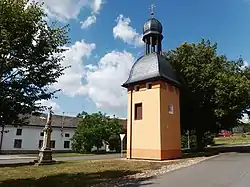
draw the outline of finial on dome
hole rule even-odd
[[[153,3],[150,7],[151,15],[152,19],[154,16],[154,8],[156,7]]]

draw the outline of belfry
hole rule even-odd
[[[163,26],[158,20],[154,18],[154,12],[152,11],[150,19],[144,24],[143,31],[143,40],[145,44],[145,54],[135,62],[132,68],[128,79],[122,86],[128,89],[128,107],[127,130],[127,158],[132,159],[148,159],[159,160],[172,159],[181,157],[181,137],[180,124],[179,93],[180,84],[177,78],[175,71],[167,60],[162,54]]]

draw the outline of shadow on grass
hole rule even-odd
[[[222,146],[210,147],[205,149],[207,152],[216,151],[220,153],[227,153],[231,152],[244,153],[250,153],[250,145],[232,145],[228,146]]]
[[[221,153],[228,153],[232,152],[241,153],[250,153],[250,145],[229,145],[231,146],[225,145],[217,145],[215,146],[204,148],[205,149],[201,152],[196,151],[198,150],[183,150],[183,155],[182,157],[183,159],[188,158],[202,157],[203,156],[208,157],[220,154]]]
[[[112,182],[119,178],[119,183],[122,183],[124,187],[125,186],[135,186],[133,187],[147,185],[150,183],[146,181],[146,184],[140,184],[140,182],[142,182],[150,179],[151,178],[137,179],[129,179],[129,182],[126,178],[126,176],[138,173],[138,171],[125,171],[119,170],[117,171],[113,170],[109,170],[111,171],[106,171],[94,173],[86,173],[62,174],[51,176],[47,176],[42,178],[36,179],[32,178],[24,179],[18,179],[12,180],[0,181],[0,187],[47,187],[45,186],[52,187],[87,187],[95,184],[99,184],[105,182],[111,182],[109,186],[113,186]]]
[[[197,152],[187,152],[189,153],[185,152],[187,153],[184,152],[181,159],[193,158],[198,157],[209,157],[214,156],[219,154],[219,152],[217,151],[213,151],[215,150],[211,151]]]
[[[25,163],[14,163],[0,164],[0,168],[5,167],[19,167],[26,166],[35,165],[35,162],[27,162]],[[58,164],[62,164],[66,162],[64,161],[57,161],[54,165],[56,164],[57,165]]]

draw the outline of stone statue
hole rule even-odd
[[[37,165],[52,164],[56,162],[53,160],[52,159],[52,152],[50,144],[51,139],[52,127],[51,125],[52,121],[52,113],[53,115],[52,107],[50,107],[48,108],[48,112],[47,121],[45,127],[43,130],[44,134],[43,141],[43,145],[39,152],[38,160],[35,161]]]

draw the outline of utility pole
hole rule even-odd
[[[120,134],[121,146],[121,159],[123,156],[123,139],[124,141],[125,134]]]
[[[190,149],[190,132],[191,131],[187,130],[187,134],[188,142],[188,149]]]

